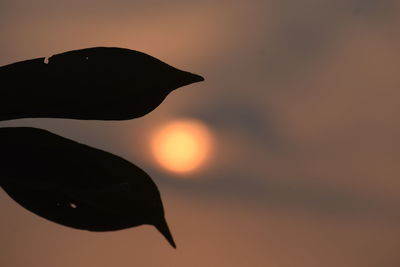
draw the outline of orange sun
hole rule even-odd
[[[151,142],[151,150],[157,162],[163,167],[170,171],[181,173],[185,173],[193,171],[199,168],[206,160],[209,157],[211,148],[211,134],[207,127],[202,123],[198,121],[190,119],[185,119],[171,122],[160,128],[153,136]]]

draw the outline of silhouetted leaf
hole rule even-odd
[[[171,91],[179,87],[204,80],[201,76],[179,70],[147,54],[132,50],[119,48],[96,47],[62,53],[49,57],[47,64],[45,58],[39,58],[20,62],[0,67],[0,120],[5,120],[21,118],[35,118],[39,117],[105,120],[125,120],[142,116],[150,112],[158,106]]]
[[[149,176],[142,170],[124,159],[103,151],[87,146],[40,129],[20,127],[22,128],[0,128],[0,153],[1,157],[0,180],[2,187],[14,200],[27,209],[40,216],[57,223],[74,228],[95,231],[107,231],[118,230],[145,224],[153,225],[163,234],[174,248],[175,244],[164,217],[164,210],[158,189]]]

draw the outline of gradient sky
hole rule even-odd
[[[201,1],[73,0],[65,1],[43,0],[0,0],[0,65],[75,49],[97,46],[112,46],[130,48],[150,54],[176,67],[203,75],[207,81],[175,90],[158,109],[143,118],[121,122],[82,121],[47,119],[31,119],[0,122],[0,126],[35,126],[122,156],[146,170],[159,186],[165,206],[167,219],[178,246],[174,251],[157,231],[149,226],[102,234],[70,229],[47,221],[18,206],[4,192],[0,191],[0,266],[9,267],[131,266],[284,267],[327,267],[348,266],[355,267],[400,267],[400,163],[399,89],[400,85],[400,12],[398,0],[262,0]],[[150,155],[149,136],[159,124],[180,118],[195,118],[207,124],[215,135],[216,143],[211,163],[186,179],[179,179],[159,167]]]

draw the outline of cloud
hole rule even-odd
[[[281,266],[398,266],[399,154],[398,100],[399,39],[396,32],[399,21],[397,1],[277,0],[233,1],[230,5],[212,2],[174,1],[168,2],[108,1],[74,1],[69,7],[38,5],[38,1],[1,1],[1,61],[5,63],[100,43],[117,45],[146,51],[178,66],[205,75],[206,81],[200,85],[176,91],[154,112],[139,120],[114,123],[43,120],[10,122],[6,125],[42,126],[56,133],[123,156],[149,172],[159,185],[172,230],[177,232],[178,255],[163,249],[157,233],[141,230],[101,237],[69,232],[35,220],[5,202],[6,213],[19,223],[1,222],[7,227],[14,227],[10,234],[4,228],[1,235],[10,244],[5,253],[17,253],[14,259],[0,256],[6,264],[21,262],[20,266],[42,261],[40,257],[53,248],[56,258],[47,260],[47,266],[57,265],[57,259],[67,259],[89,267],[94,257],[100,264],[117,258],[122,265],[127,262],[141,263],[147,258],[140,253],[131,258],[134,239],[149,240],[149,245],[138,249],[151,252],[154,267],[161,260],[172,262],[175,267],[193,265],[192,258],[199,259],[201,266],[243,266],[252,261],[254,266],[267,264]],[[219,147],[210,165],[186,181],[159,169],[148,155],[147,137],[157,125],[178,117],[194,117],[205,121],[217,135]],[[200,223],[205,229],[193,231]],[[30,243],[19,242],[26,236]]]

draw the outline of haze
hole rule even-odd
[[[112,152],[133,162],[148,172],[158,185],[165,205],[166,216],[178,247],[175,252],[152,227],[145,226],[123,231],[101,234],[73,230],[45,221],[20,207],[0,191],[0,266],[11,267],[129,266],[286,267],[326,267],[349,266],[353,267],[400,266],[400,193],[400,126],[399,122],[400,75],[399,3],[391,0],[311,0],[187,1],[83,0],[57,1],[1,0],[0,5],[0,65],[75,49],[96,46],[124,47],[145,52],[179,68],[201,74],[207,81],[175,90],[158,109],[143,118],[122,122],[106,122],[40,119],[1,122],[0,126],[34,126],[44,128],[66,137]],[[161,169],[153,157],[147,140],[158,126],[182,117],[196,119],[207,125],[215,135],[216,148],[207,167],[191,173],[189,179],[176,179],[176,174]]]

